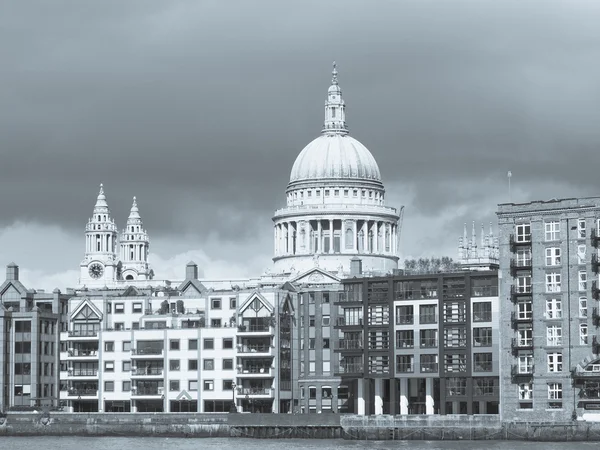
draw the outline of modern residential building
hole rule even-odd
[[[339,372],[341,383],[349,389],[349,411],[358,414],[497,414],[499,401],[499,313],[497,272],[492,270],[416,275],[392,275],[384,277],[356,278],[343,280],[344,292],[335,304],[341,309],[337,327],[341,335],[336,351],[339,355]]]
[[[598,288],[598,254],[600,207],[600,197],[591,197],[532,202],[521,204],[500,204],[497,212],[500,232],[501,314],[501,367],[502,371],[501,410],[502,417],[507,420],[566,420],[577,418],[581,420],[600,420],[600,346],[598,340],[598,329],[600,322],[597,300],[600,296]]]

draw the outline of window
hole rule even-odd
[[[204,359],[203,362],[203,369],[206,370],[214,370],[214,360],[212,359]]]
[[[438,346],[437,341],[437,337],[438,329],[424,329],[420,331],[420,348],[434,348]]]
[[[105,352],[114,352],[114,342],[110,341],[111,342],[105,342],[104,349]]]
[[[579,316],[582,317],[588,317],[587,302],[587,298],[585,297],[579,297]]]
[[[466,372],[466,368],[467,364],[466,355],[464,354],[444,354],[445,362],[445,372]]]
[[[532,302],[530,301],[520,301],[517,303],[518,313],[518,319],[531,319],[532,317]]]
[[[349,195],[349,191],[350,190],[346,189],[344,191],[344,197],[348,197]]]
[[[397,348],[414,348],[414,330],[396,330],[396,336]]]
[[[198,360],[196,359],[192,359],[188,360],[188,370],[190,371],[194,371],[198,370]]]
[[[492,371],[492,353],[474,353],[474,371],[482,372]]]
[[[142,303],[133,303],[132,306],[132,312],[135,313],[141,313],[143,308],[143,307]]]
[[[523,374],[529,374],[533,372],[533,355],[529,354],[525,355],[519,355],[518,360],[518,373]]]
[[[420,305],[419,310],[419,324],[426,324],[437,323],[437,305]]]
[[[214,328],[221,328],[221,319],[211,319],[211,327]]]
[[[309,295],[309,304],[314,304],[315,302],[315,293],[313,292],[309,292],[308,297]]]
[[[586,262],[586,249],[587,249],[586,245],[578,245],[577,251],[578,263],[579,264],[585,264]]]
[[[114,329],[118,331],[126,330],[123,322],[115,322],[114,325]]]
[[[233,339],[231,338],[223,338],[223,349],[233,349]]]
[[[229,380],[222,380],[222,390],[225,391],[232,391],[233,389],[233,380]]]
[[[518,276],[517,279],[517,292],[520,293],[530,293],[532,292],[532,288],[531,275],[527,275],[525,276]]]
[[[225,370],[233,370],[233,359],[223,359],[222,362],[222,369]]]
[[[586,237],[586,223],[585,219],[581,218],[579,219],[578,220],[578,224],[577,228],[578,230],[578,238],[581,239],[585,239]]]
[[[438,372],[438,354],[421,354],[420,357],[420,372],[424,373]]]
[[[325,315],[323,316],[322,317],[322,326],[329,326],[330,324],[330,317],[329,315]]]
[[[114,306],[114,313],[117,314],[122,314],[125,312],[125,308],[124,303],[115,303]]]
[[[560,239],[560,222],[558,221],[552,221],[548,222],[545,222],[545,240],[548,241],[552,241]]]
[[[123,341],[122,345],[123,351],[124,352],[130,352],[131,350],[131,341]]]
[[[396,324],[413,324],[414,316],[413,309],[413,305],[407,305],[403,306],[396,306]]]
[[[547,346],[562,346],[562,327],[557,325],[547,326]]]
[[[581,345],[587,345],[588,343],[588,328],[587,324],[583,323],[582,322],[579,326],[580,344]]]
[[[123,361],[122,364],[122,370],[123,372],[127,372],[131,371],[131,361]]]
[[[203,342],[203,348],[206,350],[210,349],[210,350],[214,349],[214,339],[210,338],[205,338]]]
[[[550,247],[545,249],[546,257],[546,265],[549,266],[560,265],[561,263],[561,251],[559,247]]]
[[[325,189],[324,191],[324,195],[327,196],[331,195],[330,194],[330,190],[329,189]]]
[[[180,360],[170,360],[169,363],[169,370],[172,371],[179,371],[180,369]]]
[[[558,383],[554,382],[548,384],[548,407],[551,409],[562,409],[562,383]]]
[[[323,292],[322,297],[322,302],[325,303],[330,303],[330,296],[329,292]]]
[[[229,302],[229,309],[236,309],[237,301],[236,297],[230,297]]]
[[[188,390],[191,391],[197,391],[198,389],[198,381],[196,380],[189,380],[188,385]]]
[[[314,315],[310,315],[309,318],[309,327],[314,327],[315,325],[315,317]]]
[[[314,351],[315,347],[315,338],[309,338],[309,349],[313,349]]]
[[[531,249],[529,248],[518,248],[516,254],[517,267],[522,267],[531,266],[532,264]]]
[[[532,341],[533,337],[533,330],[531,324],[519,324],[517,329],[518,343],[518,347],[529,347],[533,345]]]
[[[556,272],[546,273],[546,292],[548,293],[561,292],[561,277],[560,273]]]
[[[478,302],[473,304],[473,322],[490,322],[492,319],[492,306],[491,302]]]
[[[530,224],[520,224],[516,225],[516,242],[531,242],[531,228]]]
[[[546,299],[546,319],[562,319],[562,309],[561,300],[553,298],[554,299]]]
[[[104,391],[107,392],[114,392],[114,381],[105,381],[104,386]]]
[[[172,391],[179,391],[180,389],[180,381],[178,380],[170,380],[169,383],[169,390]]]
[[[198,340],[196,339],[189,339],[188,342],[188,349],[191,350],[197,350],[198,348]]]
[[[131,381],[123,381],[122,384],[122,392],[130,392],[131,390]]]
[[[532,383],[523,383],[518,385],[518,396],[519,400],[532,400],[533,398],[533,392]]]
[[[581,270],[578,274],[578,286],[580,291],[585,291],[587,288],[587,273],[585,270]]]
[[[316,399],[316,394],[317,390],[315,386],[309,386],[308,391],[309,389],[309,399]]]
[[[104,364],[104,371],[107,372],[114,372],[114,361],[105,361]]]
[[[214,389],[214,381],[212,380],[204,380],[203,385],[203,390],[206,391],[213,391]]]
[[[486,327],[484,328],[473,328],[473,347],[486,347],[492,345],[492,327]]]
[[[221,298],[211,298],[211,309],[213,310],[217,310],[221,309]]]
[[[548,367],[547,371],[550,372],[561,372],[562,370],[562,353],[549,353],[547,356],[547,363]]]
[[[395,358],[397,358],[397,372],[402,373],[410,373],[414,372],[414,355],[399,355]]]
[[[180,350],[180,341],[177,339],[174,339],[170,340],[170,350],[176,350],[174,351]]]

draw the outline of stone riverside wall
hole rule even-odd
[[[600,423],[594,423],[578,421],[557,423],[542,422],[502,423],[497,417],[449,415],[445,416],[361,416],[330,414],[291,415],[285,414],[206,414],[188,413],[184,414],[106,413],[93,413],[89,414],[52,412],[48,413],[11,413],[0,415],[0,436],[73,435],[104,436],[160,436],[183,437],[242,437],[265,438],[306,438],[362,440],[524,440],[547,441],[600,441]]]

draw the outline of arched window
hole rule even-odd
[[[126,280],[132,280],[134,279],[133,275],[130,274],[126,276]]]
[[[134,232],[134,226],[131,227],[131,232]]]
[[[101,217],[102,216],[98,215],[98,221],[101,221]]]

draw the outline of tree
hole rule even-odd
[[[461,270],[461,265],[453,260],[452,258],[446,256],[439,258],[432,257],[430,258],[408,259],[404,261],[404,267],[405,273],[409,275],[448,272],[458,271]]]
[[[179,299],[178,299],[176,303],[176,307],[177,313],[183,314],[184,313],[185,313],[184,303],[183,300]]]
[[[169,310],[169,304],[168,300],[164,299],[161,303],[159,311],[159,314],[168,314]]]

